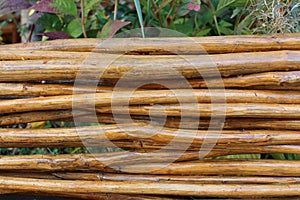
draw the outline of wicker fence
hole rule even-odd
[[[88,126],[60,128],[0,128],[0,148],[47,147],[51,148],[80,147],[90,147],[107,150],[98,153],[84,154],[0,156],[0,194],[38,194],[90,199],[173,199],[179,197],[227,197],[231,198],[260,197],[300,197],[300,160],[250,159],[232,159],[227,155],[281,153],[300,154],[300,34],[288,34],[269,36],[237,36],[194,38],[149,38],[145,39],[133,38],[117,38],[104,42],[99,39],[85,39],[54,41],[0,46],[0,93],[1,97],[0,110],[0,127],[43,121],[59,121],[70,122],[74,120]],[[73,91],[77,79],[84,71],[84,77],[97,78],[96,72],[101,72],[101,81],[93,87],[87,84],[79,86]],[[136,70],[134,75],[123,84],[117,84],[132,69]],[[189,88],[175,77],[172,70],[177,72],[186,78]],[[79,111],[74,114],[74,102],[82,107]],[[199,150],[206,152],[204,160],[199,158]],[[130,98],[121,95],[134,89]],[[128,111],[132,117],[132,123],[128,123]],[[116,151],[115,147],[122,148],[127,151]],[[104,126],[91,126],[96,122]],[[161,163],[170,163],[161,168]],[[89,103],[94,103],[94,107],[88,107]],[[186,151],[182,151],[182,147],[187,145]],[[89,95],[95,95],[92,102]],[[204,144],[208,144],[207,149],[202,148]],[[221,132],[216,129],[223,128]],[[104,63],[110,63],[109,67]]]

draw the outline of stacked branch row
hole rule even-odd
[[[300,34],[288,34],[269,36],[237,36],[192,38],[116,38],[107,40],[93,39],[62,40],[24,44],[0,46],[0,127],[0,148],[31,148],[40,147],[47,148],[86,147],[98,150],[113,150],[121,148],[127,151],[110,152],[104,151],[87,154],[0,156],[0,194],[31,193],[89,199],[172,199],[176,196],[223,197],[265,197],[300,196],[300,160],[250,159],[231,159],[229,155],[279,153],[300,154]],[[40,121],[55,121],[76,122],[77,127],[36,129],[32,128],[17,129],[8,127],[19,124],[25,124]]]

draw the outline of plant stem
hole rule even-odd
[[[87,38],[87,36],[85,28],[85,20],[84,5],[84,0],[81,0],[81,21],[82,29],[84,37],[85,38]]]
[[[117,14],[118,4],[118,0],[115,0],[114,13],[114,21],[118,20],[117,19]]]
[[[214,13],[214,16],[213,16],[216,27],[218,34],[218,35],[222,35],[221,34],[218,23],[216,15]]]

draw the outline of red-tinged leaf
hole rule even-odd
[[[109,20],[104,26],[101,32],[98,36],[98,37],[105,38],[109,38],[114,36],[116,32],[122,28],[123,27],[131,23],[132,22],[127,21],[123,22],[124,21],[114,20]]]
[[[32,4],[25,0],[4,0],[0,1],[0,14],[1,16],[7,14],[17,11],[22,10],[20,9],[25,9],[29,8]]]
[[[54,7],[54,0],[43,0],[35,4],[30,8],[40,12],[56,13],[57,13],[59,12],[55,10]]]
[[[37,35],[41,36],[45,36],[49,38],[50,40],[63,39],[70,39],[72,38],[68,33],[57,31],[59,32],[50,32],[40,33]]]

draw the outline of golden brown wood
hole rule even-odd
[[[300,130],[300,121],[296,119],[275,119],[253,118],[225,118],[223,129],[242,130],[262,129],[279,130]],[[35,122],[53,120],[73,121],[72,114],[72,110],[62,110],[60,111],[51,111],[31,112],[16,114],[12,114],[4,116],[0,116],[0,126]],[[116,123],[114,117],[110,114],[97,114],[98,121],[89,115],[84,115],[84,112],[83,115],[76,118],[76,122],[95,123],[114,124]],[[193,118],[190,119],[191,121],[184,120],[184,121],[177,117],[168,117],[164,125],[165,127],[174,128],[178,128],[179,126],[184,129],[195,129],[195,119]],[[207,119],[203,119],[199,120],[199,129],[206,129],[210,126],[211,129],[218,128],[218,121],[211,121]],[[150,123],[150,118],[147,116],[131,116],[134,122],[139,123],[139,122],[146,123]],[[155,117],[151,119],[152,123],[162,126],[161,122],[165,120]],[[126,116],[118,115],[119,123],[123,121],[126,122]]]
[[[17,194],[20,196],[24,196],[28,195],[30,196],[35,195],[50,196],[55,196],[71,198],[87,199],[92,200],[117,200],[121,199],[130,200],[145,200],[143,199],[150,200],[160,199],[164,200],[164,199],[168,200],[172,198],[169,198],[160,196],[144,195],[136,195],[116,194],[112,194],[106,193],[108,194],[96,193],[91,193],[63,192],[65,191],[57,192],[48,192],[30,191],[26,193],[21,189],[15,190],[9,190],[5,189],[4,191],[0,190],[0,194]]]
[[[145,157],[134,159],[137,153],[132,153],[132,159],[128,160],[128,156],[123,159],[115,157],[115,162],[108,162],[104,154],[101,158],[98,154],[95,159],[94,155],[58,155],[54,156],[46,155],[16,156],[2,156],[0,164],[0,169],[7,171],[43,171],[47,172],[64,171],[91,171],[116,172],[120,172],[122,171],[134,173],[147,172],[152,174],[171,175],[234,175],[238,174],[247,175],[270,176],[296,176],[294,177],[300,176],[299,165],[300,165],[300,161],[294,160],[266,160],[262,159],[258,160],[207,160],[191,161],[172,163],[167,166],[164,164],[169,160],[166,160],[162,157],[155,161],[150,160],[156,157],[154,153],[149,155],[154,155],[146,158]],[[106,166],[107,162],[111,167],[113,166],[119,170],[111,169]],[[105,159],[106,163],[102,163]]]
[[[99,192],[104,193],[139,194],[150,194],[167,195],[184,196],[188,195],[192,196],[231,197],[250,197],[255,196],[259,197],[276,196],[295,196],[299,195],[299,184],[266,185],[259,184],[242,184],[244,185],[230,184],[223,185],[217,184],[200,184],[171,182],[166,183],[160,182],[154,182],[134,181],[128,182],[106,181],[99,182],[87,181],[75,181],[77,182],[61,180],[60,181],[32,179],[16,178],[0,177],[0,188],[12,189],[14,187],[14,189],[21,189],[25,191],[53,192],[65,192],[63,193],[72,192],[88,192],[95,193]]]
[[[222,78],[222,84],[220,84],[220,80],[211,78],[212,79],[188,79],[188,83],[193,89],[200,88],[207,88],[207,85],[209,85],[211,89],[214,88],[233,88],[256,89],[263,89],[268,90],[266,89],[277,90],[300,90],[300,72],[298,71],[278,72],[274,71],[276,72],[271,72],[257,73],[246,75],[241,75],[230,77],[226,77]],[[162,80],[161,83],[168,83],[168,85],[150,84],[145,85],[141,88],[146,89],[166,89],[168,86],[172,86],[171,89],[182,89],[187,88],[187,83],[182,83],[175,79],[173,80]],[[125,83],[128,88],[133,87],[138,83],[143,84],[143,80],[136,80],[133,82],[129,81]],[[112,86],[116,84],[118,80],[108,82],[108,80],[104,83]]]
[[[30,112],[26,113],[14,114],[4,116],[0,116],[0,126],[11,125],[18,124],[22,124],[26,123],[44,121],[57,120],[61,120],[68,119],[72,117],[72,111],[68,110],[62,110],[58,111],[54,111],[36,112]]]
[[[300,160],[250,159],[234,159],[230,157],[218,157],[230,155],[275,153],[300,154],[300,33],[294,34],[263,36],[235,36],[192,38],[115,38],[110,40],[92,39],[65,40],[14,45],[0,46],[0,125],[6,125],[48,120],[59,120],[94,123],[99,122],[106,126],[90,126],[71,128],[35,129],[31,128],[19,129],[0,128],[0,148],[39,147],[45,148],[56,147],[92,147],[97,153],[99,149],[104,153],[84,154],[0,156],[0,194],[10,193],[51,195],[86,199],[155,199],[193,196],[226,198],[291,197],[300,197]],[[120,78],[125,81],[117,91],[113,91]],[[128,106],[133,122],[127,121],[126,110]],[[210,124],[210,116],[226,118],[224,122],[219,118]],[[100,78],[99,73],[103,73],[100,81],[95,88],[87,83],[95,84]],[[128,91],[137,89],[136,85],[142,86],[130,96]],[[121,122],[112,115],[112,104],[114,113],[119,115]],[[76,108],[77,117],[73,118],[72,108]],[[180,81],[176,71],[187,81]],[[79,88],[78,81],[81,77],[83,81]],[[75,88],[79,95],[72,95]],[[125,148],[126,152],[121,152],[119,148]],[[217,131],[224,124],[224,130]],[[200,159],[206,152],[205,159]],[[164,122],[164,115],[168,116]]]
[[[134,105],[139,104],[158,104],[177,103],[179,99],[180,103],[187,103],[191,102],[196,103],[197,99],[199,103],[210,103],[212,99],[216,103],[218,102],[225,103],[225,96],[227,103],[270,103],[291,104],[295,104],[294,107],[297,111],[300,100],[300,91],[294,91],[290,92],[284,91],[273,91],[251,90],[247,91],[241,90],[214,90],[210,91],[206,90],[194,90],[192,94],[190,90],[152,90],[150,91],[137,91],[133,93],[130,99],[130,104]],[[123,91],[117,92],[100,93],[94,94],[95,93],[72,95],[66,95],[47,97],[39,97],[27,99],[2,100],[0,106],[0,113],[9,113],[33,111],[54,110],[71,109],[73,104],[82,107],[80,108],[90,107],[94,105],[99,106],[107,106],[113,101],[114,105],[127,105],[129,98],[128,96],[130,93]]]
[[[192,144],[199,147],[206,140],[214,140],[220,145],[224,145],[228,144],[233,145],[264,145],[289,144],[300,145],[300,134],[296,131],[280,131],[258,130],[239,131],[237,130],[225,130],[221,131],[215,130],[200,130],[196,131],[190,130],[180,130],[164,128],[153,131],[155,127],[137,126],[123,126],[120,128],[114,125],[104,126],[68,128],[44,129],[0,129],[1,147],[72,147],[83,146],[106,147],[111,147],[111,144],[107,143],[107,140],[115,141],[126,140],[135,140],[146,139],[153,142],[165,145],[172,141],[177,144],[179,149],[183,148],[184,144]]]
[[[74,89],[73,85],[55,84],[41,84],[21,83],[0,83],[0,96],[37,96],[35,97],[44,96],[51,96],[68,95],[72,95],[73,93],[73,89]],[[80,89],[83,93],[92,92],[99,92],[97,93],[106,92],[111,92],[113,88],[101,86],[101,87],[94,88],[84,87],[76,88],[76,92],[80,94]]]
[[[29,50],[47,50],[72,51],[79,52],[90,51],[116,53],[124,53],[129,51],[144,52],[152,52],[156,53],[169,51],[169,52],[185,54],[196,54],[203,53],[204,50],[209,53],[226,53],[237,52],[260,51],[283,50],[287,49],[292,50],[299,50],[300,41],[298,32],[293,34],[275,35],[261,35],[225,36],[221,36],[186,38],[176,38],[172,37],[166,38],[148,38],[144,39],[140,38],[117,38],[106,40],[98,39],[54,40],[56,41],[39,42],[24,44],[10,45],[0,46],[0,48],[7,50],[16,50],[20,49]]]
[[[254,86],[258,88],[271,87],[274,89],[293,89],[300,88],[300,71],[290,71],[288,72],[269,72],[253,74],[233,77],[223,78],[222,80],[225,88],[250,88]],[[219,80],[211,79],[204,80],[198,79],[190,79],[189,82],[193,88],[206,88],[207,85],[212,86],[216,88],[223,87],[219,85]]]
[[[194,182],[200,184],[222,184],[220,183],[226,184],[230,183],[235,184],[283,184],[300,183],[300,177],[270,177],[248,176],[180,176],[158,175],[148,175],[126,174],[102,173],[84,173],[76,172],[78,173],[70,172],[57,172],[52,174],[60,179],[69,180],[78,180],[101,181],[144,181],[163,182],[174,181],[187,182],[191,183]],[[19,177],[25,177],[20,175]],[[10,176],[9,174],[6,176]]]
[[[98,54],[94,53],[86,54],[72,52],[68,58],[69,52],[61,54],[58,52],[39,52],[29,53],[25,51],[24,53],[19,52],[2,54],[2,60],[19,59],[23,57],[30,60],[30,56],[34,55],[35,59],[45,59],[45,62],[38,61],[38,64],[34,64],[30,61],[26,63],[28,61],[10,62],[1,62],[0,81],[26,81],[49,80],[74,80],[79,70],[82,78],[84,74],[85,80],[99,80],[99,75],[102,78],[117,79],[121,78],[129,80],[136,79],[144,80],[147,83],[151,82],[155,76],[155,80],[180,78],[174,69],[187,78],[198,78],[202,76],[206,78],[212,77],[240,75],[276,71],[300,71],[300,51],[282,51],[268,52],[228,54],[204,55],[189,55],[182,57],[170,55],[154,56],[149,64],[149,56],[140,56],[126,55],[119,58],[114,55]],[[67,60],[65,64],[48,64],[47,60],[56,59],[58,54]],[[73,59],[77,59],[77,64],[68,64]]]
[[[220,104],[193,104],[171,105],[147,106],[124,106],[102,107],[97,108],[96,111],[100,113],[105,113],[124,114],[129,113],[133,115],[146,115],[157,116],[161,117],[165,116],[180,117],[180,116],[195,117],[196,119],[200,117],[212,117],[210,116],[219,117],[224,117],[231,118],[236,117],[245,118],[243,117],[252,118],[283,118],[300,119],[300,104],[254,104],[244,102],[246,103],[233,104],[227,103],[226,105]]]
[[[275,130],[300,130],[300,121],[296,119],[282,119],[260,118],[225,118],[223,129],[242,130],[264,129]],[[175,128],[181,127],[183,129],[195,129],[195,118],[190,118],[190,120],[182,120],[178,117],[169,117],[165,120],[159,117],[152,117],[151,120],[149,116],[143,116],[131,115],[133,122],[140,123],[149,123],[150,121],[158,126],[162,126],[162,122],[166,121],[165,122],[164,127]],[[128,118],[124,115],[113,116],[112,114],[108,114],[98,113],[97,118],[99,123],[110,124],[116,124],[116,118],[119,118],[118,123],[127,122]],[[212,121],[205,118],[203,120],[202,117],[199,121],[199,129],[206,129],[210,126],[211,130],[219,128],[219,124],[224,120],[217,121],[217,120]],[[90,115],[83,115],[76,118],[76,122],[98,123],[96,119]],[[72,118],[67,120],[73,120]]]

